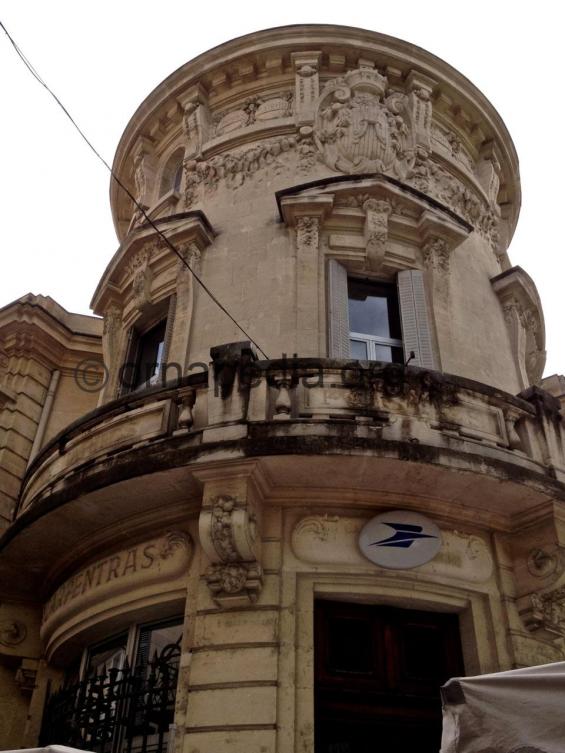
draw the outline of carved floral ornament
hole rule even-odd
[[[498,145],[488,139],[479,144],[476,130],[467,138],[477,117],[464,111],[456,124],[453,108],[442,95],[441,84],[417,69],[409,70],[401,81],[398,73],[385,75],[386,61],[360,60],[358,66],[328,80],[321,51],[291,52],[295,75],[294,93],[289,83],[269,82],[277,88],[254,88],[238,99],[234,86],[228,103],[217,109],[209,107],[212,90],[203,80],[190,86],[171,105],[176,115],[162,116],[149,127],[147,137],[134,146],[131,163],[131,175],[138,197],[144,196],[153,171],[155,140],[162,137],[164,125],[179,125],[185,154],[186,208],[193,206],[222,183],[235,190],[252,177],[260,181],[264,173],[306,174],[322,177],[321,163],[334,172],[349,174],[380,171],[407,183],[443,202],[467,220],[496,247],[500,212],[497,201],[503,170]],[[261,62],[241,59],[236,77],[256,81]],[[219,87],[229,87],[229,72],[219,69],[215,75]],[[238,140],[250,128],[257,129],[257,139],[252,145]],[[281,129],[275,139],[260,127]]]

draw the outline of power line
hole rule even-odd
[[[260,353],[268,360],[267,354],[237,321],[206,285],[174,245],[157,226],[147,213],[144,208],[114,172],[111,167],[97,150],[73,118],[70,113],[58,97],[42,78],[24,54],[6,28],[0,19],[0,26],[25,66],[42,87],[44,87],[62,110],[91,150],[107,169],[120,188],[124,191],[144,218],[169,248],[180,260],[184,264],[201,287],[246,337],[250,341],[255,345]]]

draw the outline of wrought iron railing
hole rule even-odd
[[[173,722],[180,653],[179,642],[167,646],[146,665],[132,668],[126,662],[122,668],[113,668],[69,686],[61,688],[50,697],[47,703],[42,726],[41,745],[57,744],[80,748],[101,753],[164,753],[167,744],[169,728]]]

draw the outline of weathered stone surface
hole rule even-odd
[[[91,306],[100,318],[67,313],[48,297],[28,295],[0,310],[0,678],[0,748],[54,742],[38,739],[48,687],[54,691],[73,667],[85,666],[91,647],[117,635],[127,636],[126,658],[133,664],[144,627],[178,620],[179,681],[169,753],[312,753],[314,742],[315,600],[325,599],[458,614],[464,667],[469,675],[562,658],[565,639],[565,380],[556,375],[539,385],[545,354],[543,314],[534,282],[506,255],[520,206],[518,160],[503,122],[483,95],[449,65],[412,45],[364,30],[319,25],[273,29],[229,42],[178,69],[148,97],[129,123],[118,147],[113,169],[136,196],[137,207],[113,183],[110,198],[120,244],[96,288]],[[393,571],[374,566],[358,551],[358,531],[377,513],[401,509],[425,514],[441,528],[443,545],[435,559],[415,569]],[[348,277],[384,285],[403,330],[385,346],[399,349],[395,364],[350,359]],[[146,380],[138,378],[143,350],[156,330],[160,339]]]

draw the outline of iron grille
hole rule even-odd
[[[41,733],[41,745],[65,745],[102,753],[165,753],[169,728],[173,721],[180,654],[180,637],[177,642],[166,646],[147,664],[131,668],[127,662],[120,668],[112,668],[67,687],[63,687],[51,695],[47,703]]]

